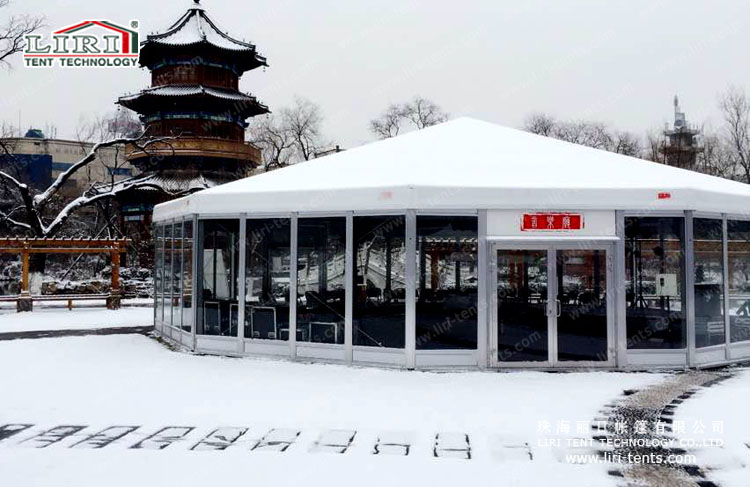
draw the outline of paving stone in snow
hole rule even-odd
[[[33,426],[32,424],[8,424],[0,426],[0,442],[6,439],[16,435],[21,432],[24,431]]]
[[[513,443],[501,443],[495,446],[494,452],[496,457],[497,458],[502,461],[520,461],[525,462],[533,460],[533,454],[528,443],[515,444]]]
[[[466,459],[471,459],[471,449],[469,437],[466,433],[438,433],[435,438],[435,442],[433,452],[435,457],[457,458]]]
[[[301,432],[297,430],[282,428],[277,429],[272,429],[252,447],[252,451],[270,451],[285,452],[297,439],[300,436]]]
[[[341,454],[345,453],[352,443],[356,434],[356,431],[350,430],[329,430],[321,433],[320,437],[313,445],[309,451],[314,452],[337,453]]]
[[[132,446],[130,447],[133,449],[139,449],[160,450],[165,448],[177,441],[181,440],[191,432],[195,428],[182,426],[180,427],[166,427],[161,429]]]
[[[248,431],[248,428],[234,427],[223,427],[213,431],[207,436],[194,445],[191,449],[199,451],[211,451],[224,450],[233,444]]]
[[[399,432],[387,432],[379,435],[373,450],[373,454],[405,456],[409,455],[412,443],[413,443],[413,436],[411,433]]]
[[[71,448],[88,448],[99,449],[105,447],[138,429],[138,426],[111,426],[92,435],[72,445]]]
[[[75,425],[60,425],[45,431],[22,442],[26,446],[37,448],[45,448],[51,445],[59,442],[83,430],[87,426]]]

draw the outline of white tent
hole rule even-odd
[[[154,218],[162,219],[189,213],[211,214],[263,212],[422,209],[448,210],[501,209],[544,209],[551,208],[645,210],[688,210],[733,213],[746,213],[750,199],[750,186],[727,180],[547,138],[473,119],[461,118],[447,123],[221,186],[157,206]]]
[[[156,300],[165,304],[162,318],[156,311],[156,330],[190,348],[208,353],[273,356],[407,367],[591,367],[646,368],[720,365],[750,357],[750,286],[745,271],[750,265],[750,186],[465,118],[206,190],[155,207],[157,254],[198,248],[183,269],[194,269],[188,330],[169,320],[173,292],[166,286]],[[221,269],[240,288],[227,298],[215,284],[200,286],[201,263],[207,248],[228,261]],[[242,286],[266,283],[259,307]],[[273,331],[254,326],[256,313],[272,315]],[[276,269],[260,264],[271,256],[289,264]],[[186,242],[170,244],[170,225]],[[156,257],[156,268],[171,260]]]

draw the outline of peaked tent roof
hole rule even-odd
[[[241,65],[247,70],[260,66],[267,66],[266,58],[257,54],[255,45],[248,42],[237,40],[221,29],[211,20],[203,7],[196,0],[182,16],[163,33],[149,34],[141,47],[141,65],[148,65],[153,61],[159,61],[158,57],[152,51],[159,47],[170,48],[178,48],[186,46],[200,46],[217,49],[224,52]]]
[[[155,218],[162,219],[186,213],[254,213],[321,211],[425,209],[432,210],[514,209],[555,210],[615,209],[632,210],[690,210],[735,213],[745,213],[750,207],[750,186],[740,183],[617,154],[581,146],[469,118],[461,118],[443,124],[220,186],[156,206]],[[672,198],[660,199],[659,193],[670,193]]]

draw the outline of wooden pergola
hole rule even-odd
[[[17,311],[33,311],[33,299],[43,299],[39,296],[31,296],[29,289],[29,255],[34,254],[99,254],[103,253],[110,254],[112,263],[111,284],[110,294],[104,296],[108,309],[118,309],[121,303],[122,293],[120,282],[120,254],[126,252],[129,239],[60,238],[0,238],[0,254],[20,254],[22,263],[21,292],[16,299],[17,305]],[[67,299],[70,303],[72,299],[86,298],[82,296],[75,296],[59,297],[59,299]],[[53,299],[45,295],[44,299]]]

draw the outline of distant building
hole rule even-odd
[[[94,143],[80,141],[46,138],[41,130],[30,128],[23,137],[3,138],[2,142],[10,154],[0,154],[0,164],[14,164],[13,169],[20,179],[37,189],[42,190],[49,186],[59,175],[85,156],[93,149]],[[83,170],[75,172],[62,192],[69,195],[79,194],[95,183],[103,183],[125,179],[135,174],[135,169],[126,160],[124,150],[111,147],[101,149],[98,154],[99,161],[92,163]]]
[[[337,145],[333,148],[314,153],[314,158],[318,158],[322,157],[341,152],[342,152],[346,149],[342,149],[339,145]]]
[[[695,126],[691,126],[686,119],[685,113],[681,111],[678,96],[674,97],[674,122],[672,128],[666,127],[664,133],[665,139],[660,149],[665,164],[676,167],[694,170],[696,167],[697,157],[703,150],[700,138],[700,130]]]

